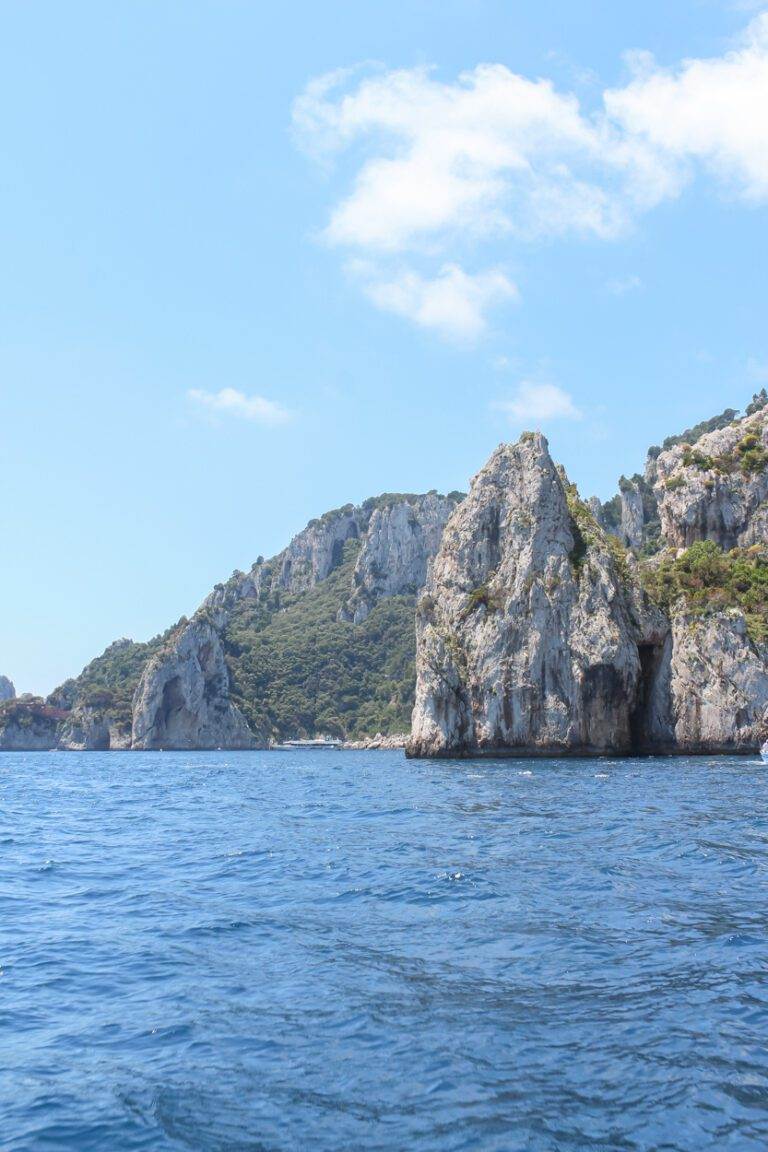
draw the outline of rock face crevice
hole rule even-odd
[[[669,631],[661,642],[639,641],[638,646],[638,655],[640,663],[640,676],[630,722],[632,752],[638,754],[654,750],[661,751],[670,748],[672,741],[671,719],[669,701],[670,667],[672,647]]]

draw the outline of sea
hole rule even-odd
[[[765,1151],[768,1146],[768,769],[750,758],[407,761],[401,752],[298,751],[286,752],[3,754],[0,758],[0,1150],[10,1152],[169,1150],[211,1152],[584,1152]]]

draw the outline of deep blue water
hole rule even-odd
[[[247,1152],[371,1150],[417,1152],[608,1149],[766,1150],[768,1140],[768,771],[746,760],[406,762],[400,753],[6,754],[0,758],[0,1144],[1,1151],[165,1149]]]

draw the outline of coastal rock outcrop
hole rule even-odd
[[[693,753],[750,752],[760,746],[768,734],[768,646],[750,637],[744,614],[735,609],[704,616],[693,616],[682,607],[674,613],[670,685],[673,722],[673,746],[676,751]]]
[[[380,600],[406,593],[415,594],[423,586],[429,562],[437,551],[445,522],[461,496],[457,493],[445,497],[433,492],[425,495],[382,495],[358,506],[348,505],[312,521],[272,560],[259,559],[248,573],[237,572],[224,584],[217,585],[197,614],[154,655],[144,669],[134,696],[132,742],[133,748],[234,748],[265,747],[272,733],[249,721],[232,698],[232,680],[226,657],[232,619],[240,624],[243,611],[251,609],[266,622],[328,579],[345,564],[349,546],[358,549],[348,591],[338,611],[338,619],[354,625],[363,623]],[[250,713],[258,712],[258,700]]]
[[[255,748],[281,738],[327,732],[360,747],[399,747],[414,698],[414,616],[415,611],[415,705],[408,753],[421,756],[740,752],[754,750],[768,735],[768,393],[762,391],[740,417],[730,408],[649,450],[645,473],[622,478],[612,500],[584,502],[552,459],[543,436],[526,432],[517,444],[500,446],[472,483],[471,494],[388,494],[326,513],[306,526],[281,553],[216,586],[198,611],[147,642],[117,641],[44,700],[27,696],[15,700],[11,683],[0,676],[0,749]]]
[[[407,745],[409,738],[409,733],[397,733],[385,735],[379,732],[374,736],[354,741],[348,741],[343,744],[344,750],[357,751],[384,751],[401,750]]]
[[[0,751],[46,751],[57,748],[59,727],[65,713],[47,705],[43,699],[29,695],[24,695],[19,698],[4,702],[0,710]]]
[[[61,749],[75,751],[103,751],[114,750],[131,745],[129,741],[121,740],[119,733],[109,720],[102,709],[80,704],[71,710],[59,727],[57,745]]]
[[[180,749],[249,748],[264,746],[267,742],[251,732],[244,718],[229,696],[229,675],[220,634],[214,622],[202,614],[189,624],[169,646],[151,659],[136,690],[131,747],[139,749]]]
[[[635,587],[610,541],[552,461],[544,437],[527,433],[516,445],[501,445],[472,483],[469,496],[450,518],[417,611],[417,689],[409,754],[414,755],[582,753],[627,752],[645,739],[646,701],[653,698],[667,630],[664,619],[648,609],[645,634],[632,602],[643,594]]]
[[[420,497],[408,497],[375,508],[367,525],[353,575],[354,591],[341,611],[342,618],[358,623],[366,619],[374,605],[383,597],[417,592],[426,582],[428,564],[437,553],[445,525],[456,504],[456,499],[432,492]]]
[[[417,612],[417,688],[409,755],[533,755],[542,753],[753,752],[768,735],[768,409],[762,404],[739,420],[731,410],[703,425],[702,435],[675,437],[650,457],[645,476],[622,481],[621,494],[608,506],[583,503],[552,462],[542,436],[526,434],[517,445],[500,447],[474,481],[468,499],[451,517]]]
[[[701,436],[692,443],[679,443],[660,454],[655,462],[654,490],[658,501],[664,543],[675,548],[686,548],[697,541],[710,540],[723,549],[768,543],[768,473],[765,466],[768,459],[768,409],[763,408],[750,415]]]
[[[0,702],[2,702],[15,699],[16,695],[15,688],[11,680],[7,677],[3,675],[0,675]]]

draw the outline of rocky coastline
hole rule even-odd
[[[230,749],[268,748],[273,741],[328,730],[349,750],[404,748],[409,757],[657,755],[708,753],[753,754],[768,734],[768,397],[763,391],[740,418],[732,409],[650,450],[643,474],[621,478],[616,498],[583,500],[538,433],[524,433],[516,443],[500,445],[464,494],[392,494],[338,509],[310,522],[281,553],[216,586],[196,613],[145,644],[122,639],[45,699],[16,695],[11,681],[0,676],[0,750]]]
[[[762,405],[745,417],[650,454],[645,476],[622,486],[619,516],[610,521],[600,505],[584,503],[552,458],[541,434],[525,434],[516,445],[502,445],[471,483],[470,494],[449,522],[417,610],[417,688],[409,757],[754,753],[768,734],[768,637],[765,590],[768,568],[766,523],[768,420]]]

